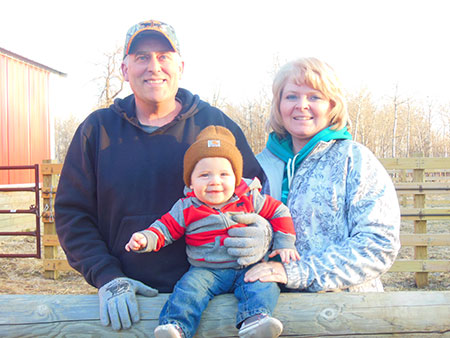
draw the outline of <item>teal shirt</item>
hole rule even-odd
[[[297,154],[293,153],[292,139],[291,134],[280,140],[273,131],[270,135],[266,146],[272,153],[286,163],[284,172],[281,196],[281,201],[286,204],[290,187],[295,172],[307,155],[310,154],[318,142],[322,141],[326,142],[339,139],[353,139],[346,127],[339,130],[334,130],[329,127],[317,133]]]

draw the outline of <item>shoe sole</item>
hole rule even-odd
[[[283,330],[283,326],[281,322],[275,318],[271,317],[267,317],[252,325],[251,325],[239,331],[239,338],[274,338],[279,337]]]
[[[156,328],[154,332],[155,338],[177,338],[181,337],[180,333],[176,328],[172,326],[168,326],[164,325],[165,326],[159,326]]]

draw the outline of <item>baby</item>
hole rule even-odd
[[[243,166],[242,156],[235,144],[235,138],[229,130],[220,126],[209,126],[198,135],[196,140],[186,152],[184,159],[185,198],[178,200],[169,212],[156,221],[147,229],[134,233],[125,247],[126,251],[145,252],[156,251],[185,235],[187,254],[191,267],[176,284],[172,294],[162,309],[159,320],[160,324],[155,330],[155,338],[174,337],[182,337],[189,338],[195,335],[202,313],[212,298],[217,295],[233,291],[238,300],[238,310],[236,322],[240,337],[279,337],[283,327],[280,321],[271,316],[280,292],[276,283],[244,282],[244,276],[249,267],[242,266],[237,263],[236,257],[229,255],[223,243],[229,228],[247,226],[233,221],[233,214],[256,213],[270,221],[273,229],[273,245],[269,258],[279,255],[283,262],[301,259],[294,246],[295,238],[294,227],[288,209],[285,205],[269,196],[260,194],[261,185],[257,177],[252,180],[242,178]]]

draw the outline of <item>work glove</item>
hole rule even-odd
[[[98,291],[100,307],[100,320],[103,326],[107,326],[111,323],[113,330],[127,329],[131,327],[132,323],[137,323],[140,319],[136,294],[140,294],[149,297],[155,297],[158,293],[158,291],[146,285],[139,281],[124,277],[114,279],[103,286]]]
[[[245,227],[231,228],[228,232],[229,237],[224,240],[224,244],[227,249],[227,251],[230,255],[238,257],[237,260],[238,264],[244,266],[248,266],[261,260],[268,251],[272,238],[272,229],[270,224],[266,219],[259,215],[254,213],[249,214],[241,214],[233,216],[233,220],[242,224],[249,224]]]

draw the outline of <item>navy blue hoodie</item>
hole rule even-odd
[[[240,128],[223,113],[184,89],[179,89],[177,99],[182,105],[182,111],[173,121],[151,133],[144,131],[140,126],[136,116],[134,95],[119,99],[107,109],[98,110],[89,115],[76,131],[68,151],[60,178],[55,204],[55,218],[58,237],[70,264],[83,275],[88,283],[98,288],[115,278],[124,276],[141,281],[161,292],[171,292],[174,285],[189,267],[186,257],[184,238],[158,252],[142,254],[126,252],[124,247],[133,233],[144,229],[169,210],[176,201],[183,196],[183,157],[186,150],[194,141],[199,132],[208,125],[223,125],[232,131],[244,159],[244,177],[258,177],[263,182],[264,175],[249,146]]]

